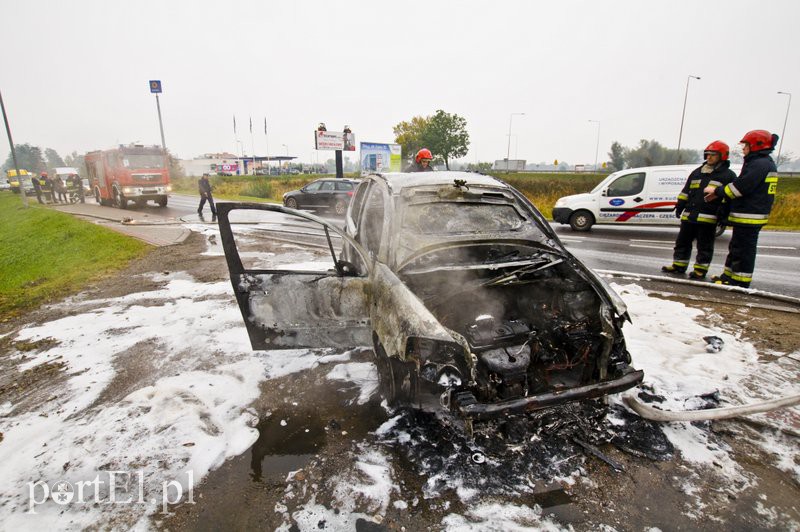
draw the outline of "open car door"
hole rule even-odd
[[[274,204],[218,203],[217,208],[220,233],[232,284],[253,348],[257,350],[290,348],[327,347],[342,348],[371,345],[371,331],[368,306],[369,263],[360,245],[342,231],[319,217]],[[244,267],[242,255],[252,256],[258,252],[239,253],[244,241],[258,250],[258,232],[267,243],[270,237],[265,224],[278,224],[282,227],[308,227],[308,221],[312,222],[316,232],[309,232],[326,244],[310,244],[317,248],[326,247],[331,259],[323,263],[290,265],[273,268]],[[355,252],[358,265],[337,258],[332,239],[335,235],[346,241]],[[232,225],[247,224],[248,238],[241,238],[238,247]]]

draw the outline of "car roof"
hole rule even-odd
[[[499,188],[510,188],[507,184],[494,177],[478,173],[458,171],[443,171],[441,172],[426,172],[394,173],[372,174],[371,175],[385,180],[393,194],[399,194],[405,189],[420,187],[441,186],[453,185],[455,179],[465,180],[467,185],[482,186],[489,186]]]

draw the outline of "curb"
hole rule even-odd
[[[646,280],[659,281],[705,288],[712,288],[718,290],[762,297],[778,301],[800,305],[800,298],[755,289],[732,286],[720,285],[705,281],[697,281],[656,275],[642,274],[612,270],[603,270],[597,269],[596,272],[605,276],[614,277],[627,277],[639,280]]]

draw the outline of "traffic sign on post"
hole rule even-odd
[[[162,89],[161,82],[160,80],[150,80],[149,82],[150,92],[153,93],[162,93]]]

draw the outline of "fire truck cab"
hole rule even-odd
[[[85,157],[86,167],[96,201],[102,205],[112,205],[125,209],[130,201],[139,206],[144,206],[150,199],[162,207],[166,207],[168,200],[168,194],[171,189],[166,157],[161,147],[130,144],[107,150],[100,150],[87,153]]]

